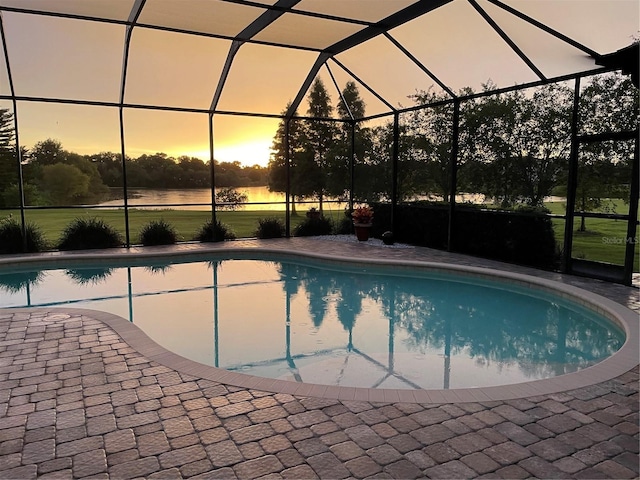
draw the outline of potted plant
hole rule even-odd
[[[364,205],[354,209],[351,215],[357,237],[359,241],[368,241],[370,229],[372,225],[373,215],[373,210],[371,207]]]

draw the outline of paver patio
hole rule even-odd
[[[58,478],[228,478],[233,479],[280,478],[639,478],[639,370],[637,366],[618,378],[566,392],[500,401],[432,404],[412,403],[379,403],[296,396],[237,387],[195,376],[150,360],[126,343],[112,328],[90,314],[64,309],[0,309],[0,479]],[[449,262],[522,272],[573,284],[604,296],[640,312],[638,289],[421,248],[391,249],[374,245],[346,244],[324,240],[298,238],[269,241],[270,248],[329,252],[337,256],[362,257],[372,256]],[[248,240],[233,242],[234,247],[259,248],[262,241]],[[186,245],[173,248],[191,250],[205,247]],[[225,244],[205,248],[226,248]]]

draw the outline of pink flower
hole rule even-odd
[[[354,223],[367,224],[372,222],[373,216],[373,209],[366,205],[364,206],[358,207],[354,209],[351,215]]]

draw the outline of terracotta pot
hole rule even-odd
[[[366,241],[369,239],[371,224],[360,224],[354,223],[355,232],[358,240],[361,241]]]

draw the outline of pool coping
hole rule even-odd
[[[164,348],[149,337],[136,325],[117,315],[96,310],[73,308],[0,308],[0,312],[9,311],[16,313],[37,311],[86,316],[102,322],[111,328],[132,348],[149,359],[179,372],[228,385],[276,393],[285,393],[298,396],[376,402],[437,403],[458,403],[505,400],[563,392],[607,381],[625,373],[639,364],[640,338],[640,323],[637,313],[623,305],[598,294],[561,282],[515,272],[480,267],[428,261],[379,258],[350,258],[305,251],[288,251],[263,245],[258,249],[245,246],[231,246],[227,244],[225,248],[133,249],[122,251],[84,251],[80,253],[56,252],[49,254],[8,256],[0,258],[0,265],[21,265],[31,263],[57,263],[70,260],[77,261],[110,260],[136,257],[194,256],[210,254],[239,255],[245,256],[269,254],[292,259],[308,258],[350,265],[402,266],[442,272],[452,272],[466,275],[512,282],[527,287],[540,289],[572,299],[612,320],[624,330],[626,337],[625,343],[614,355],[594,365],[578,371],[551,378],[498,386],[452,389],[406,390],[332,386],[265,378],[230,371],[203,364],[183,357]]]

